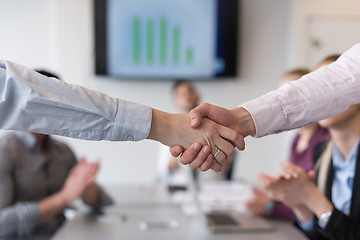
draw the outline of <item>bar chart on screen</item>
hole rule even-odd
[[[143,58],[148,64],[153,64],[157,62],[164,64],[169,63],[180,64],[181,59],[188,65],[192,64],[194,55],[192,46],[185,46],[181,50],[181,30],[179,26],[169,26],[166,18],[160,18],[157,20],[153,19],[143,20],[139,17],[134,17],[132,20],[132,59],[135,64],[140,63]],[[146,43],[142,52],[141,39],[143,35]],[[155,29],[157,26],[158,38],[156,43],[155,40]],[[145,23],[145,32],[141,32],[141,26]],[[171,48],[169,54],[167,54],[169,45]],[[156,48],[158,52],[155,59],[155,54]],[[170,33],[170,37],[168,37],[168,32]]]
[[[107,38],[109,49],[107,56],[109,64],[108,70],[112,75],[131,76],[136,72],[137,76],[155,77],[180,76],[178,77],[195,76],[212,76],[214,72],[214,59],[216,48],[215,36],[216,28],[215,24],[216,18],[216,5],[214,0],[185,0],[179,1],[157,0],[108,0],[108,10],[110,13],[108,17],[108,36]]]

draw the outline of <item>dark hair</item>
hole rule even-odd
[[[340,54],[334,54],[330,55],[324,58],[319,64],[322,63],[332,61],[330,62],[334,62],[342,55]]]
[[[289,75],[294,75],[303,76],[311,72],[310,71],[310,70],[306,68],[297,68],[292,70],[291,70],[285,73],[284,76]]]
[[[35,69],[35,71],[39,73],[48,77],[52,77],[58,79],[60,79],[57,75],[48,71],[41,69]]]
[[[196,91],[192,83],[188,80],[183,79],[179,79],[175,81],[172,87],[172,91],[174,91],[180,86],[184,84],[188,86],[190,90],[195,92]]]

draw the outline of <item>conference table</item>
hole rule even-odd
[[[112,197],[115,202],[113,206],[109,207],[104,210],[105,214],[99,216],[90,214],[87,208],[80,209],[74,218],[66,222],[58,231],[52,239],[57,240],[72,239],[83,240],[93,240],[105,239],[103,240],[134,239],[159,240],[163,239],[182,240],[186,239],[207,240],[213,240],[217,239],[228,240],[237,239],[258,240],[262,239],[287,240],[305,239],[304,235],[289,222],[275,220],[271,220],[271,224],[275,227],[270,231],[213,233],[209,230],[203,218],[199,215],[191,217],[184,215],[180,207],[171,201],[171,194],[167,192],[165,187],[142,186],[136,185],[127,185],[125,186],[110,186],[105,189]]]

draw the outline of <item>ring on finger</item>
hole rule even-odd
[[[219,156],[218,155],[221,151],[219,148],[217,151],[213,156],[215,158],[217,157],[215,156]]]

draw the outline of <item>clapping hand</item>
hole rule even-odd
[[[314,175],[312,171],[308,173],[300,167],[292,163],[283,163],[283,169],[277,176],[273,177],[267,175],[262,173],[259,174],[258,178],[260,182],[266,191],[269,197],[274,200],[280,201],[289,206],[290,207],[295,207],[306,203],[307,197],[311,191],[310,190],[316,187],[314,183]]]

